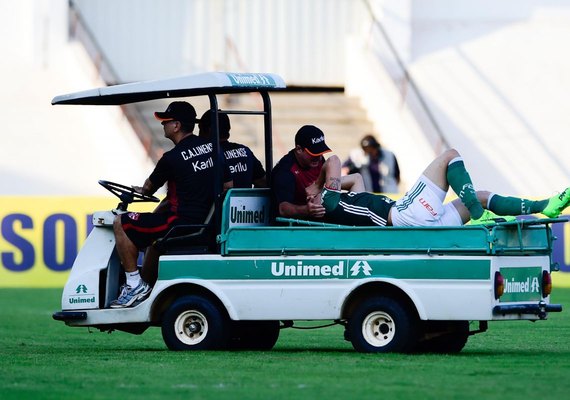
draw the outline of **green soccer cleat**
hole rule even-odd
[[[488,225],[495,224],[501,222],[508,222],[516,220],[516,216],[500,216],[494,213],[489,210],[484,210],[484,211],[481,217],[477,219],[471,219],[469,223],[471,225]]]
[[[555,218],[559,216],[566,207],[570,206],[570,187],[567,188],[561,193],[550,198],[547,205],[541,213],[546,216],[550,218]]]

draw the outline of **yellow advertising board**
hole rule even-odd
[[[77,253],[92,228],[91,216],[94,211],[110,210],[118,205],[118,199],[111,197],[0,197],[0,287],[63,287]],[[553,260],[558,263],[561,271],[553,274],[553,281],[556,286],[570,286],[570,223],[552,225],[554,236],[559,239],[554,242]],[[157,205],[153,203],[134,203],[128,208],[134,211],[150,211]]]
[[[109,210],[117,206],[119,200],[113,197],[106,198],[102,197],[0,197],[0,287],[63,287],[77,253],[92,228],[91,216],[94,211]],[[150,211],[157,205],[154,203],[133,203],[129,208],[138,211]]]

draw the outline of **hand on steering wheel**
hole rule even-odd
[[[99,180],[98,183],[108,190],[120,199],[121,203],[119,204],[119,208],[125,210],[128,204],[135,202],[160,202],[160,199],[155,196],[147,195],[141,193],[134,187],[130,187],[116,183],[108,181],[103,180]]]

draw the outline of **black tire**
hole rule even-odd
[[[207,350],[220,349],[226,347],[229,339],[229,320],[225,314],[213,303],[204,297],[191,295],[182,297],[175,301],[169,308],[164,315],[162,322],[162,334],[164,342],[170,350],[180,351],[183,350]]]
[[[243,350],[271,350],[274,346],[278,339],[280,331],[279,321],[237,321],[232,322],[231,335],[229,346],[230,349]]]
[[[469,336],[469,321],[426,321],[423,328],[424,339],[417,343],[416,351],[426,353],[453,354],[461,352],[468,340]]]
[[[415,315],[395,300],[387,297],[373,297],[362,302],[356,309],[348,321],[347,334],[355,350],[362,352],[407,352],[412,350],[416,343],[417,337],[415,329],[417,323]]]

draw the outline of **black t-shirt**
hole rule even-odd
[[[260,179],[265,175],[265,171],[261,163],[247,146],[236,143],[224,141],[220,143],[233,180],[233,187],[238,188],[251,188],[254,180]]]
[[[164,153],[149,178],[153,185],[159,187],[168,181],[167,192],[167,198],[169,202],[171,211],[183,217],[190,223],[203,223],[204,220],[214,201],[214,159],[212,143],[195,135],[190,135],[183,139],[172,149]],[[224,181],[232,180],[226,165],[224,165]]]

